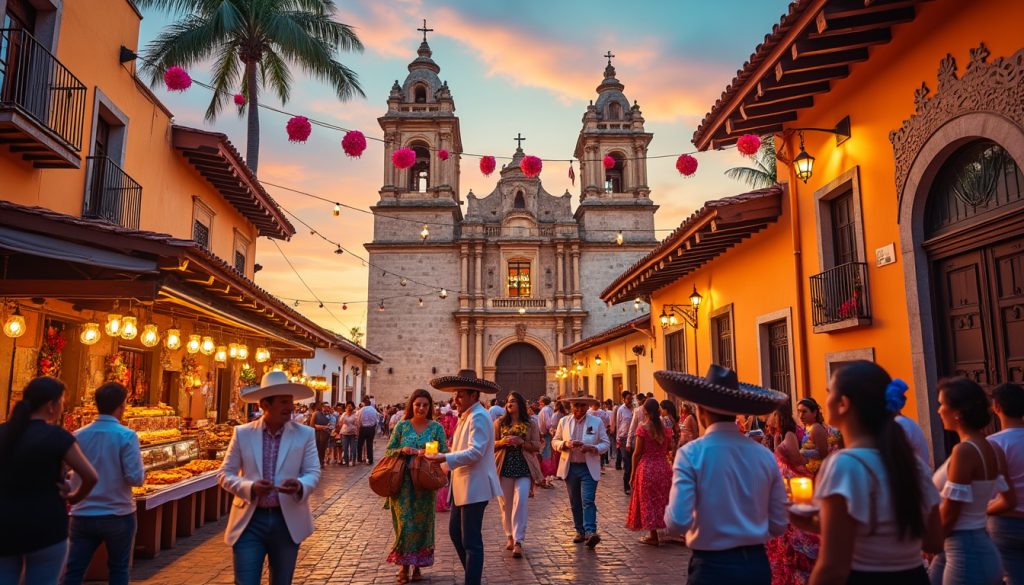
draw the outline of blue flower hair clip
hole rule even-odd
[[[897,378],[891,381],[888,385],[885,392],[885,403],[887,411],[893,414],[899,413],[906,404],[906,399],[905,394],[908,389],[908,385],[901,379]]]

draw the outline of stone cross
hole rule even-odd
[[[609,66],[612,64],[610,60],[616,56],[609,50],[605,55],[602,55],[608,59],[608,64]]]
[[[426,19],[423,19],[423,27],[416,30],[423,33],[423,42],[426,43],[427,41],[427,32],[432,32],[435,30],[431,28],[427,28],[427,23]]]
[[[521,142],[527,140],[521,136],[521,133],[517,133],[517,137],[513,139],[517,141],[517,149],[521,149]]]

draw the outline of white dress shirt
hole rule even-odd
[[[84,454],[96,470],[99,481],[88,497],[71,508],[71,516],[122,516],[133,514],[136,508],[131,486],[141,486],[144,481],[144,469],[137,432],[124,426],[114,416],[101,414],[90,424],[73,433]]]
[[[634,415],[632,407],[627,407],[624,405],[620,405],[615,412],[615,423],[616,439],[621,440],[625,440],[629,433],[631,421]]]
[[[713,551],[763,544],[771,537],[783,534],[788,523],[786,490],[772,452],[743,435],[733,422],[718,422],[708,427],[704,436],[688,443],[677,451],[673,468],[673,481],[664,517],[669,533],[686,533],[686,543],[692,550]]]
[[[488,413],[492,421],[492,422],[502,417],[505,413],[505,409],[499,405],[495,404],[488,409]]]
[[[379,422],[380,416],[375,407],[369,405],[359,409],[360,424],[363,426],[376,426]]]
[[[554,413],[554,411],[550,404],[543,406],[540,410],[538,420],[539,428],[541,436],[544,436],[552,433],[553,429],[551,427],[551,419]]]

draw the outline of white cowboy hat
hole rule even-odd
[[[244,401],[252,403],[257,403],[264,398],[281,395],[290,395],[295,400],[304,400],[314,397],[314,391],[306,385],[291,382],[287,374],[282,371],[269,371],[263,377],[260,384],[246,387],[241,389],[241,396]]]

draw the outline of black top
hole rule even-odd
[[[23,554],[56,544],[68,537],[68,517],[66,501],[59,494],[58,485],[64,478],[63,457],[75,442],[74,436],[64,429],[39,420],[31,420],[20,440],[6,456],[0,455],[0,544],[0,556]],[[8,430],[8,424],[0,424],[0,441]]]

